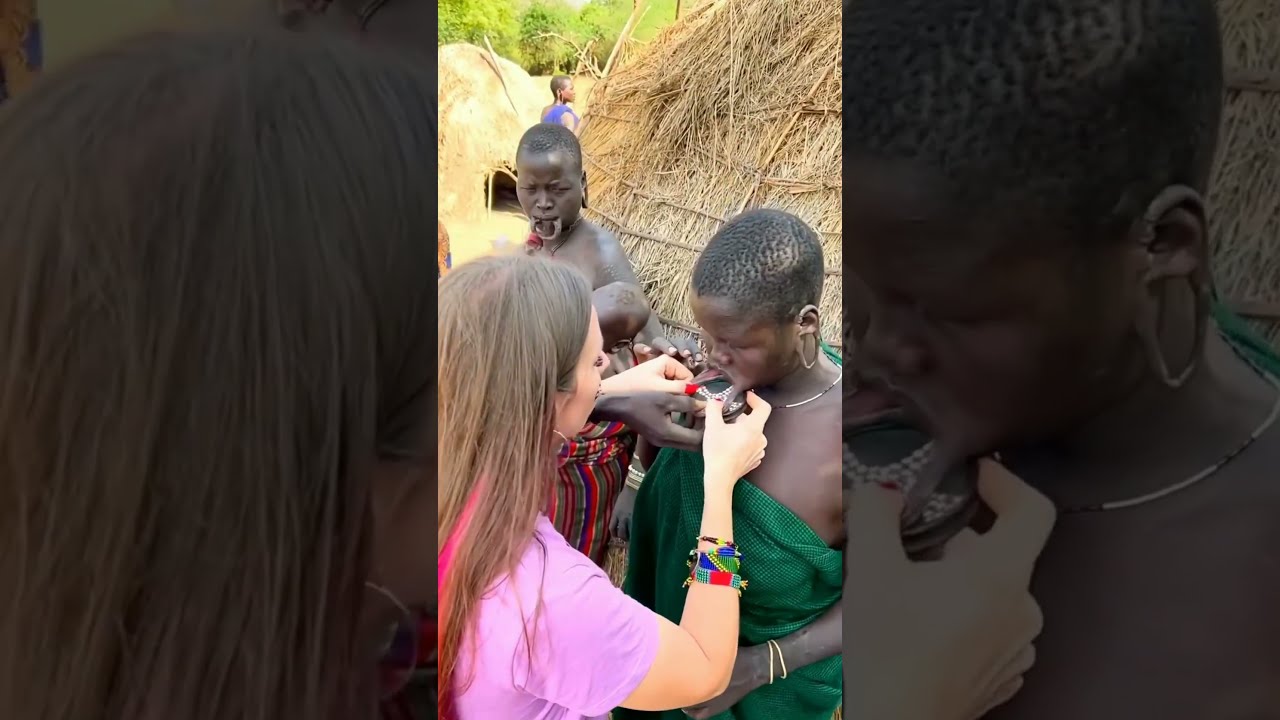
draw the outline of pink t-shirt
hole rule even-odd
[[[639,686],[656,657],[659,642],[658,617],[615,587],[600,568],[568,544],[545,516],[539,516],[534,536],[516,572],[498,581],[481,602],[476,627],[475,657],[466,654],[470,642],[464,642],[461,668],[472,668],[469,687],[456,699],[457,720],[581,720],[604,717]],[[525,624],[530,625],[533,647],[532,663],[525,640]],[[540,589],[543,605],[532,628]]]

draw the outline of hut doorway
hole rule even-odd
[[[517,195],[517,181],[514,171],[509,171],[504,168],[498,168],[488,174],[485,184],[483,188],[485,207],[489,209],[490,213],[494,211],[520,213],[521,209]]]

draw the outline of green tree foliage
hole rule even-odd
[[[598,63],[602,68],[632,12],[634,5],[633,0],[591,0],[582,8],[581,15],[585,23],[598,30]],[[642,42],[648,42],[675,20],[676,0],[641,0],[644,6],[639,20],[631,32],[631,39]],[[697,0],[684,0],[683,6],[686,10],[696,4]]]
[[[464,42],[483,47],[486,36],[499,54],[519,61],[518,54],[517,12],[513,0],[438,0],[438,44]]]
[[[584,24],[576,11],[563,0],[533,0],[519,15],[519,48],[524,67],[532,74],[542,75],[573,71],[578,63],[577,51],[573,47],[585,47],[592,38],[594,29]]]
[[[589,48],[593,61],[602,68],[634,8],[636,0],[589,0],[578,10],[566,0],[440,0],[438,43],[466,42],[482,46],[486,35],[498,53],[520,64],[533,75],[543,75],[572,72],[579,63],[575,48]],[[635,40],[647,42],[674,20],[676,0],[639,0],[647,9],[631,35]],[[697,0],[683,0],[687,8]]]

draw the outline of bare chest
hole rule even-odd
[[[554,261],[572,266],[584,275],[591,284],[593,290],[617,281],[607,264],[603,262],[595,238],[588,235],[583,231],[578,231],[560,246],[552,245],[535,252]]]
[[[841,460],[838,418],[826,423],[818,419],[824,413],[818,412],[804,421],[769,427],[766,432],[769,440],[765,459],[760,466],[748,476],[748,480],[800,518],[826,542],[833,546],[843,542],[843,499],[841,485]],[[771,422],[784,411],[776,411]]]
[[[1280,468],[1271,475],[1224,476],[1211,485],[1166,501],[1125,511],[1062,517],[1037,567],[1032,589],[1045,614],[1045,630],[1037,645],[1037,666],[1027,675],[1024,690],[1010,704],[988,715],[989,720],[1130,720],[1137,717],[1197,720],[1266,720],[1280,717],[1280,521],[1280,494],[1266,484],[1280,485]]]

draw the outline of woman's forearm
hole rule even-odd
[[[728,684],[738,648],[739,602],[738,590],[728,587],[695,583],[690,586],[680,624],[681,628],[690,634],[704,652],[714,677],[718,695]],[[704,497],[703,517],[700,536],[733,541],[732,504],[732,487],[710,493]],[[710,552],[715,548],[711,543],[699,542],[699,551]],[[708,482],[709,487],[719,487],[726,483]]]

